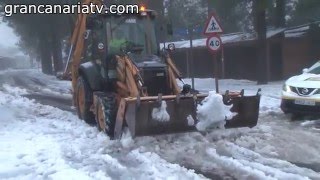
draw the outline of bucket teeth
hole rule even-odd
[[[262,92],[261,88],[259,88],[256,95],[259,96],[261,96],[261,90]]]
[[[162,94],[158,94],[158,97],[157,102],[155,106],[158,107],[160,107],[162,105],[163,97],[162,99]]]
[[[231,105],[232,103],[232,98],[230,97],[230,93],[228,89],[225,93],[225,95],[223,97],[223,101],[225,105]]]
[[[141,99],[140,95],[138,95],[136,101],[137,107],[139,108],[141,104]]]
[[[179,93],[176,97],[176,103],[179,104],[180,102],[181,95]]]
[[[244,89],[242,89],[240,93],[240,96],[243,97],[244,95]]]

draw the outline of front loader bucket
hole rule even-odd
[[[178,98],[175,96],[163,96],[162,100],[158,100],[158,97],[149,97],[138,99],[127,100],[124,114],[124,118],[133,137],[140,136],[144,136],[166,134],[177,133],[181,132],[194,131],[195,127],[192,125],[188,125],[187,117],[191,115],[195,120],[196,114],[196,100],[191,97],[184,97]],[[163,121],[155,120],[152,116],[152,111],[160,106],[162,101],[165,101],[167,106],[167,112],[171,118],[167,121]],[[116,126],[116,132],[115,136],[119,138],[120,133],[117,133],[118,129]]]
[[[225,126],[225,128],[230,128],[249,127],[251,128],[257,125],[259,114],[259,112],[260,96],[258,92],[257,95],[253,96],[241,96],[231,97],[232,106],[231,111],[237,113],[231,120],[227,120]]]
[[[196,131],[195,124],[198,122],[197,117],[197,105],[208,95],[202,94],[195,96],[175,96],[128,98],[122,100],[118,112],[115,130],[115,138],[121,138],[122,128],[125,122],[128,127],[132,137],[178,133]],[[249,127],[253,127],[257,124],[259,111],[260,94],[255,96],[235,96],[223,95],[226,104],[234,104],[230,111],[237,113],[231,120],[227,120],[225,127],[228,128]],[[152,115],[154,108],[159,108],[164,100],[167,106],[166,110],[170,117],[170,119],[166,121],[155,120]]]

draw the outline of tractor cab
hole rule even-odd
[[[95,14],[88,16],[87,21],[87,40],[89,44],[89,48],[88,51],[94,50],[94,52],[88,54],[97,55],[100,57],[86,59],[104,59],[104,57],[118,55],[126,53],[127,54],[132,54],[133,58],[137,64],[143,61],[151,61],[156,58],[146,58],[155,55],[159,54],[159,48],[158,43],[156,38],[155,25],[155,19],[156,15],[155,11],[150,10],[146,10],[137,14],[113,15],[95,15]]]
[[[106,19],[107,41],[108,49],[108,53],[118,53],[123,51],[141,55],[148,55],[157,54],[158,49],[155,31],[154,17],[150,14],[150,15],[147,14],[143,16],[139,15],[129,16],[131,15],[125,15],[121,17],[116,16],[112,16]]]
[[[171,89],[167,87],[168,81],[167,70],[167,66],[160,56],[158,56],[159,52],[159,48],[156,37],[155,28],[155,15],[154,11],[145,11],[140,15],[136,15],[132,16],[126,15],[122,17],[113,16],[110,18],[108,18],[106,23],[107,31],[108,43],[108,48],[107,53],[112,54],[126,53],[137,67],[139,68],[141,79],[146,92],[150,95],[156,96],[160,93],[165,94],[170,94]]]
[[[156,38],[155,25],[156,12],[147,9],[139,14],[113,15],[101,15],[97,17],[96,15],[89,16],[87,19],[87,32],[90,36],[86,39],[89,44],[86,46],[88,54],[92,57],[88,57],[84,58],[100,62],[97,64],[102,64],[102,72],[106,72],[106,75],[102,76],[110,79],[118,79],[115,75],[118,62],[115,57],[124,55],[128,56],[134,65],[138,68],[141,81],[145,90],[149,95],[170,94],[171,89],[166,85],[168,84],[167,67],[164,58],[159,56],[159,46]]]

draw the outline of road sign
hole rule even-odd
[[[214,36],[210,36],[207,40],[207,46],[210,51],[214,53],[215,53],[220,50],[221,46],[222,46],[222,42],[221,38],[217,35],[212,35]]]
[[[206,24],[204,31],[204,35],[210,35],[218,33],[223,33],[223,30],[219,22],[216,17],[217,17],[213,12],[210,17],[207,21]]]

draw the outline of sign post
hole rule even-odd
[[[214,73],[215,81],[216,93],[219,93],[219,83],[218,74],[219,70],[218,65],[217,54],[222,47],[222,41],[218,34],[219,33],[223,33],[223,29],[221,27],[219,22],[216,18],[216,15],[213,13],[208,19],[204,31],[204,35],[208,36],[206,45],[207,45],[208,50],[212,53],[213,57],[214,65],[214,69],[215,75]]]
[[[222,43],[222,42],[219,36],[217,35],[213,35],[207,39],[207,46],[209,50],[213,55],[214,66],[215,76],[215,80],[216,92],[219,93],[219,88],[218,77],[219,67],[218,69],[217,52],[221,49]]]

